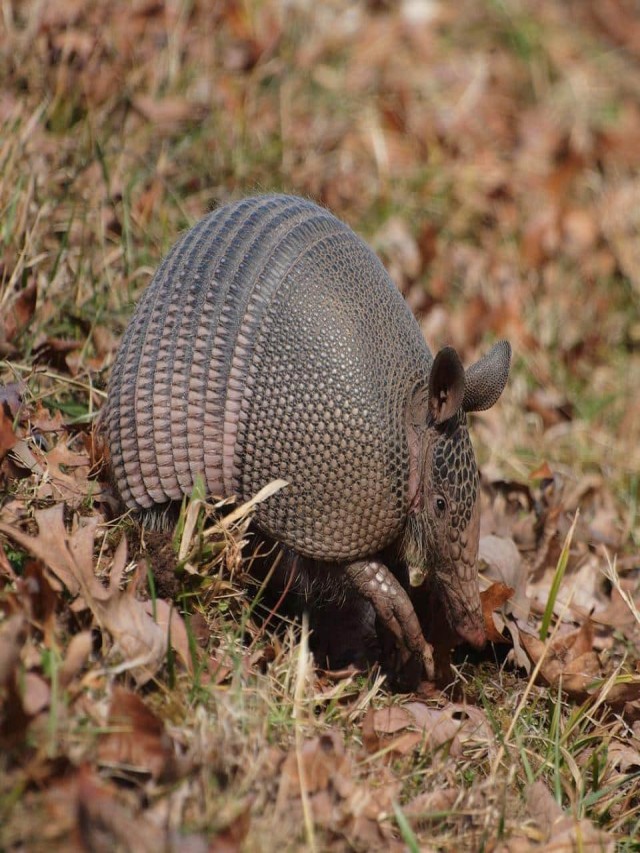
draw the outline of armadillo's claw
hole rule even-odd
[[[421,660],[424,666],[427,680],[433,681],[435,673],[432,648],[425,639],[412,603],[407,593],[396,578],[383,563],[376,560],[362,560],[346,566],[346,574],[352,584],[362,596],[369,600],[379,618],[391,632],[399,648],[400,656],[404,664],[412,655]]]
[[[422,659],[425,671],[427,681],[431,682],[435,681],[435,668],[433,656],[433,647],[429,643],[425,641],[422,655]]]

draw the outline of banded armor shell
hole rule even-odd
[[[171,248],[138,305],[113,365],[106,418],[115,482],[125,506],[139,513],[188,496],[201,476],[210,495],[249,499],[273,479],[282,478],[289,484],[257,507],[256,521],[264,531],[308,557],[339,561],[375,554],[401,534],[409,511],[409,451],[406,434],[407,401],[414,388],[428,378],[432,359],[416,321],[375,254],[348,226],[311,201],[283,195],[264,195],[223,206],[202,219]]]

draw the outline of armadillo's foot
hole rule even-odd
[[[375,560],[362,560],[346,566],[346,575],[352,584],[362,596],[369,600],[379,618],[392,633],[405,660],[412,654],[422,660],[428,680],[433,681],[435,674],[432,647],[425,640],[412,603],[407,593],[395,577],[383,563]]]

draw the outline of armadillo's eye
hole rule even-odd
[[[437,516],[441,518],[444,514],[446,509],[446,502],[444,498],[440,496],[436,496],[434,502],[435,511]]]

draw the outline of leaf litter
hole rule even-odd
[[[640,163],[640,81],[632,4],[624,2],[390,3],[291,3],[196,3],[88,4],[7,4],[0,25],[0,219],[0,846],[9,849],[307,849],[632,850],[640,819],[639,484],[638,167]],[[261,590],[250,584],[243,554],[252,546],[245,507],[222,526],[194,499],[177,543],[155,540],[117,515],[107,479],[107,455],[92,424],[102,404],[110,365],[133,301],[176,236],[214,205],[255,189],[287,189],[319,199],[360,231],[378,251],[415,312],[432,347],[452,343],[470,363],[494,336],[511,338],[517,361],[501,406],[472,419],[482,476],[481,589],[490,646],[480,655],[458,648],[446,627],[435,626],[441,683],[394,697],[377,674],[331,673],[310,667],[298,628],[273,615],[260,623]]]

